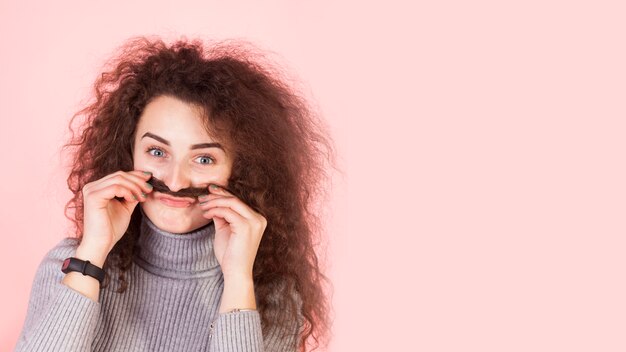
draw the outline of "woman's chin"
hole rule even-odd
[[[140,204],[143,211],[154,224],[161,230],[172,233],[186,233],[194,230],[209,223],[212,220],[202,217],[201,212],[198,212],[195,205],[193,205],[188,208],[173,208],[160,204],[155,204],[148,201]]]

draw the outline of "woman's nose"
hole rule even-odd
[[[174,166],[170,171],[167,177],[164,181],[168,187],[172,192],[177,192],[183,189],[191,187],[191,181],[187,171],[184,167],[178,166]]]

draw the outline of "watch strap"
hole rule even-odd
[[[84,261],[80,259],[74,257],[70,257],[65,259],[62,266],[62,272],[66,274],[73,271],[82,273],[84,275],[90,276],[98,280],[102,284],[105,277],[105,273],[103,269],[91,263],[87,260]]]

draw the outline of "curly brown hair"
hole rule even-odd
[[[298,347],[301,351],[327,345],[330,338],[330,292],[333,286],[325,275],[317,253],[323,244],[323,227],[319,210],[328,197],[331,176],[325,163],[336,168],[335,150],[327,127],[295,87],[296,82],[279,70],[252,44],[244,40],[209,41],[180,39],[168,45],[159,38],[138,37],[129,39],[105,66],[104,72],[95,82],[92,100],[71,118],[69,129],[73,133],[70,142],[62,147],[75,149],[71,156],[72,168],[67,181],[74,197],[65,205],[65,215],[74,222],[76,237],[82,240],[84,215],[82,191],[84,185],[119,170],[133,171],[132,149],[137,123],[144,107],[157,96],[168,95],[201,107],[207,132],[225,142],[235,152],[232,172],[228,182],[228,189],[266,218],[267,225],[258,250],[253,270],[256,297],[264,334],[277,327],[298,321],[300,325]],[[136,245],[142,215],[138,206],[134,211],[127,231],[108,256],[105,266],[118,267],[119,292],[124,292],[128,285],[124,272],[130,268]],[[78,135],[73,128],[75,120],[81,121]]]

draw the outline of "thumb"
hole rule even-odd
[[[216,234],[220,234],[218,233],[221,232],[221,229],[228,225],[228,224],[225,219],[222,218],[217,216],[213,216],[213,220],[215,227]]]

